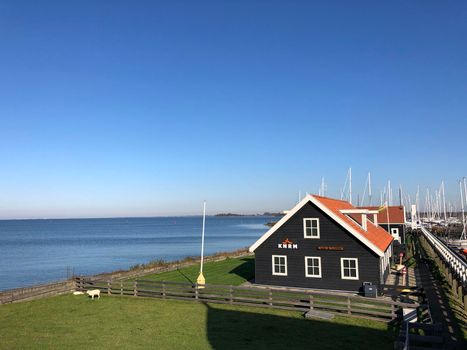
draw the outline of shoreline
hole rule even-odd
[[[167,272],[194,265],[199,264],[200,260],[200,256],[189,256],[182,259],[171,261],[157,260],[139,265],[137,267],[124,270],[118,270],[110,272],[105,272],[93,275],[76,275],[68,279],[10,289],[0,291],[0,305],[5,304],[32,300],[68,293],[74,291],[76,287],[75,277],[84,277],[90,280],[108,279],[117,280],[129,279],[143,276],[147,274]],[[204,257],[204,263],[211,262],[221,261],[229,258],[235,258],[254,255],[246,248],[243,248],[228,252],[218,252]]]

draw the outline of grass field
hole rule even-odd
[[[246,256],[248,257],[234,258],[226,258],[225,260],[214,262],[209,262],[204,265],[204,274],[207,284],[239,285],[253,278],[254,276],[254,256]],[[200,264],[195,264],[195,265],[177,270],[156,274],[147,275],[138,279],[160,280],[195,283],[199,274]]]
[[[392,349],[393,336],[384,323],[339,317],[329,321],[304,319],[300,313],[276,310],[260,309],[223,305],[214,305],[180,301],[111,296],[104,296],[99,300],[92,301],[85,296],[64,295],[30,302],[4,305],[0,306],[0,349],[66,349],[70,348],[99,349],[285,349]]]
[[[195,303],[190,301],[181,301],[112,296],[103,295],[100,300],[93,301],[85,296],[64,295],[35,301],[0,306],[0,349],[64,349],[68,348],[105,349],[264,349],[270,350],[287,348],[300,349],[392,349],[393,335],[386,323],[341,317],[337,317],[330,321],[312,320],[306,319],[298,312],[225,305]],[[238,285],[254,277],[254,257],[241,257],[205,264],[206,283]],[[199,264],[178,270],[142,277],[146,279],[195,282],[199,272]]]

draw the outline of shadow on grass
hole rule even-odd
[[[191,277],[188,277],[185,273],[184,274],[182,270],[177,270],[178,273],[188,282],[192,284],[196,283],[194,282],[196,281],[191,281],[193,280],[189,278]]]
[[[292,349],[392,349],[394,339],[391,333],[381,325],[381,329],[369,328],[339,323],[258,313],[233,310],[227,310],[211,305],[207,305],[207,336],[212,349]]]
[[[254,258],[250,257],[251,258],[242,258],[241,260],[242,262],[243,263],[233,269],[228,273],[232,274],[235,274],[248,281],[252,280],[254,278],[255,270],[255,265]]]

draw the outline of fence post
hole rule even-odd
[[[230,301],[229,299],[230,304],[233,304],[233,288],[231,284],[230,286],[229,291]]]
[[[162,295],[165,300],[166,295],[165,288],[165,284],[163,280],[162,283]]]
[[[309,298],[309,305],[310,303],[309,309],[311,310],[315,309],[314,308],[313,304],[314,305],[313,295],[310,295]]]
[[[198,284],[196,284],[194,285],[195,289],[195,298],[197,301],[199,297],[198,292],[199,294]]]
[[[123,295],[123,284],[121,280],[120,283],[120,295]]]
[[[392,320],[396,319],[395,304],[393,303],[391,303],[391,318]]]
[[[351,315],[351,300],[349,296],[347,296],[347,314],[350,315]]]
[[[134,295],[136,298],[137,294],[137,282],[135,279],[134,284]]]
[[[111,293],[111,282],[112,281],[108,280],[107,285],[107,294],[110,295]]]

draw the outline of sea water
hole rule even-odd
[[[124,218],[96,219],[55,219],[33,220],[0,220],[0,290],[15,288],[64,279],[72,275],[87,275],[129,268],[134,265],[148,262],[155,259],[174,260],[189,256],[200,256],[202,216],[186,217]],[[259,238],[268,228],[265,223],[276,220],[272,217],[262,216],[220,217],[213,216],[206,219],[205,255],[247,247]]]

